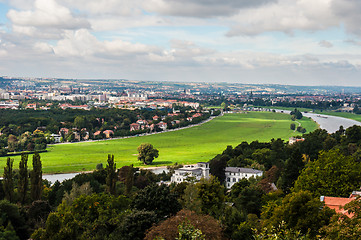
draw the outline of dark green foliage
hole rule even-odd
[[[348,128],[347,127],[345,134],[347,143],[359,143],[361,139],[361,127],[356,125],[353,126]]]
[[[38,200],[33,202],[32,203],[29,207],[27,216],[29,225],[33,228],[37,228],[43,226],[45,223],[48,216],[52,209],[51,208],[48,201]]]
[[[297,129],[296,128],[296,125],[293,123],[290,124],[290,129],[293,130]]]
[[[224,227],[224,233],[228,238],[233,239],[248,239],[246,238],[241,238],[236,234],[239,224],[245,221],[246,221],[246,214],[243,212],[238,210],[237,208],[229,206],[226,206],[221,217],[220,218],[221,222]],[[251,237],[252,235],[252,230],[251,232]]]
[[[302,133],[306,133],[306,129],[300,126],[298,126],[297,129],[298,132]]]
[[[237,199],[238,198],[240,194],[245,188],[250,186],[250,182],[245,178],[242,179],[234,184],[231,189],[230,193],[230,197],[233,199]]]
[[[33,201],[42,199],[41,198],[42,190],[43,189],[42,180],[42,164],[40,159],[40,155],[37,153],[36,152],[33,156],[33,169],[30,173],[31,189],[30,187],[31,193],[31,197]]]
[[[284,169],[282,172],[280,183],[280,186],[285,193],[289,193],[290,192],[290,188],[293,187],[294,183],[297,179],[300,174],[302,169],[303,169],[305,164],[303,161],[302,155],[299,149],[298,145],[293,145],[288,148],[289,153],[289,157],[286,161],[285,164]]]
[[[301,119],[303,116],[301,112],[297,109],[296,108],[292,111],[291,111],[290,115],[294,116],[296,119]]]
[[[3,187],[5,195],[5,199],[6,199],[11,202],[13,201],[14,192],[14,188],[13,169],[13,159],[7,158],[6,166],[4,167],[3,182]]]
[[[330,221],[331,217],[334,213],[334,211],[328,208],[323,208],[324,203],[319,200],[319,196],[314,198],[310,192],[304,191],[299,192],[290,194],[286,196],[283,200],[281,205],[275,208],[272,216],[267,220],[265,220],[265,225],[269,227],[274,226],[278,226],[284,221],[287,228],[301,231],[301,233],[305,234],[309,233],[314,237],[322,226],[327,225]]]
[[[106,167],[107,176],[106,179],[107,190],[110,194],[114,195],[115,193],[115,189],[117,178],[116,169],[116,165],[114,161],[114,155],[110,155],[109,153],[107,161],[108,163]]]
[[[133,240],[140,240],[144,239],[146,230],[150,228],[154,224],[158,222],[157,216],[153,211],[135,210],[130,211],[130,213],[126,215],[120,224],[114,232],[110,235],[110,239]]]
[[[255,214],[259,216],[261,212],[262,202],[263,191],[256,187],[245,187],[240,193],[238,197],[238,198],[233,199],[235,206],[248,214]]]
[[[134,184],[134,176],[135,170],[133,167],[133,165],[129,166],[124,166],[118,170],[118,172],[119,180],[124,183],[125,187],[125,192],[126,194],[130,194],[132,188]]]
[[[61,204],[58,208],[58,212],[50,213],[46,222],[45,229],[39,228],[31,237],[36,240],[47,239],[109,239],[109,235],[120,225],[125,213],[129,206],[129,200],[123,196],[115,197],[109,194],[93,194],[89,196],[82,195],[78,198],[69,206],[66,204]]]
[[[230,158],[228,154],[224,155],[218,155],[211,160],[209,162],[210,170],[210,174],[214,176],[222,183],[225,181],[225,169]]]
[[[323,150],[323,144],[328,135],[327,131],[322,129],[318,129],[310,133],[302,135],[305,139],[304,141],[300,143],[300,149],[301,153],[303,153],[309,156],[312,161],[316,159],[317,159],[319,151]]]
[[[137,159],[147,165],[151,164],[153,161],[155,157],[156,159],[159,155],[159,151],[152,146],[154,145],[147,143],[142,143],[137,149],[139,154]]]
[[[27,226],[25,223],[23,216],[20,215],[19,209],[17,205],[13,204],[6,200],[1,200],[0,203],[0,227],[7,228],[9,224],[12,226],[15,231],[17,236],[21,239],[27,239],[28,237]]]
[[[361,163],[355,162],[351,156],[345,156],[338,150],[331,150],[327,152],[321,152],[319,158],[313,162],[309,162],[295,183],[295,191],[307,190],[314,194],[314,196],[323,196],[348,197],[352,191],[359,188],[361,180]]]
[[[18,186],[19,200],[21,204],[24,204],[26,200],[28,187],[29,180],[27,163],[28,161],[28,155],[22,154],[21,157],[21,159],[19,163],[19,175]]]
[[[87,182],[91,183],[90,184],[90,186],[93,192],[98,193],[104,191],[104,186],[103,188],[102,184],[105,184],[106,173],[105,169],[101,170],[97,170],[92,173],[83,173],[76,175],[73,179],[69,179],[64,181],[60,184],[58,181],[53,184],[52,189],[49,194],[49,199],[48,197],[49,203],[53,206],[58,206],[62,201],[65,192],[70,192],[72,189],[73,183],[76,183],[79,187]]]
[[[15,231],[10,223],[9,223],[7,227],[5,228],[2,226],[0,226],[0,240],[20,240],[18,236],[17,236]]]
[[[216,178],[212,176],[210,179],[201,179],[201,181],[195,184],[195,185],[198,190],[198,196],[201,202],[201,209],[202,213],[210,215],[214,217],[216,217],[220,216],[223,210],[225,198],[224,192],[224,188],[220,183],[217,178]]]
[[[140,210],[153,211],[157,214],[158,218],[163,219],[164,217],[168,217],[178,212],[181,208],[179,203],[175,194],[171,193],[169,187],[163,184],[160,185],[152,184],[143,189],[138,192],[133,201],[132,206],[135,208]]]

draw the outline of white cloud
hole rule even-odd
[[[54,53],[53,49],[49,44],[42,42],[38,42],[34,44],[34,49],[35,51],[39,51],[41,53]]]
[[[49,29],[70,29],[89,28],[90,24],[84,18],[76,17],[73,15],[69,9],[59,4],[54,0],[36,0],[34,4],[34,8],[30,10],[21,10],[19,11],[12,9],[7,13],[7,16],[15,27],[14,28],[15,31],[19,31],[26,34],[33,34],[32,28]]]
[[[54,46],[54,53],[59,56],[70,56],[83,57],[96,56],[104,58],[113,56],[117,56],[147,54],[150,52],[155,52],[159,49],[149,46],[143,44],[126,42],[121,40],[105,41],[100,41],[86,29],[82,29],[75,31],[67,31],[62,40],[59,40],[56,46]]]
[[[326,29],[331,26],[337,25],[337,20],[334,16],[330,8],[331,0],[320,0],[316,1],[312,0],[279,0],[278,2],[251,9],[245,9],[240,11],[240,13],[231,19],[235,22],[233,25],[227,35],[230,36],[260,34],[266,32],[279,31],[287,33],[291,33],[295,30],[315,30]]]

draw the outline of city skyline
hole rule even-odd
[[[354,0],[269,0],[245,1],[188,0],[179,2],[174,0],[127,0],[119,1],[111,0],[91,1],[79,0],[75,1],[65,0],[0,0],[0,75],[19,77],[36,77],[146,80],[150,81],[231,82],[257,84],[321,85],[361,86],[359,79],[361,64],[361,29],[358,23],[360,19],[361,2]]]

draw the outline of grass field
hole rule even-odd
[[[136,166],[143,166],[137,159],[137,147],[142,143],[152,143],[159,151],[159,158],[156,159],[151,166],[170,165],[177,162],[182,164],[195,163],[201,161],[207,161],[223,151],[227,145],[235,146],[239,144],[243,141],[268,141],[273,138],[281,138],[285,140],[294,135],[299,134],[290,130],[290,115],[270,112],[251,112],[247,114],[226,114],[202,125],[182,130],[145,136],[94,142],[84,142],[68,144],[60,144],[49,146],[47,153],[41,153],[41,157],[44,173],[60,173],[86,171],[95,169],[97,163],[101,163],[105,166],[107,158],[107,154],[114,154],[117,167],[133,164]],[[317,128],[317,124],[307,118],[298,121],[310,132]],[[0,158],[0,173],[2,174],[6,159],[7,158]],[[20,157],[16,156],[13,167],[17,170]],[[29,157],[29,165],[31,165],[31,161]]]

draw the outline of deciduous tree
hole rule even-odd
[[[159,151],[152,146],[154,145],[147,143],[142,143],[137,149],[139,154],[137,159],[147,165],[151,164],[153,161],[155,157],[156,159],[159,155]]]
[[[348,197],[352,191],[360,187],[361,177],[360,173],[361,171],[361,163],[357,162],[350,156],[345,156],[338,150],[331,150],[327,152],[322,151],[319,156],[318,160],[308,163],[295,183],[294,191],[307,190],[314,194],[314,196],[322,196]]]

